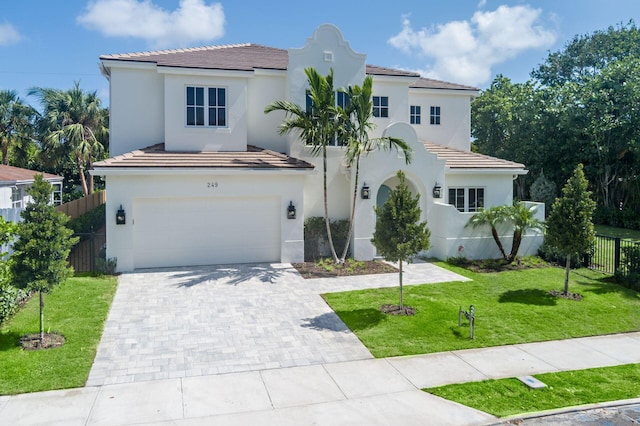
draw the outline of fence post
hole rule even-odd
[[[620,269],[621,259],[621,238],[616,236],[615,240],[614,259],[614,271],[618,271]]]

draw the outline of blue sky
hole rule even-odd
[[[549,51],[558,51],[577,34],[586,34],[632,20],[640,23],[640,0],[531,0],[377,1],[324,0],[320,2],[294,1],[212,0],[3,0],[0,10],[0,89],[14,89],[22,99],[35,104],[27,95],[28,89],[35,86],[68,89],[79,79],[82,89],[97,92],[108,103],[108,81],[98,73],[99,55],[183,47],[251,42],[279,48],[301,47],[319,24],[328,23],[338,26],[355,51],[365,53],[369,64],[414,70],[429,77],[486,88],[498,73],[518,82],[528,79],[530,71],[543,61]]]

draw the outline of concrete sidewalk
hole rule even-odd
[[[0,424],[36,425],[40,424],[93,425],[170,424],[191,425],[207,424],[236,425],[341,425],[345,424],[462,425],[496,424],[500,420],[488,414],[421,392],[420,388],[495,378],[501,378],[640,362],[640,332],[507,346],[394,358],[362,360],[296,367],[110,385],[0,397]]]

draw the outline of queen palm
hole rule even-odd
[[[95,92],[84,93],[77,81],[73,88],[65,91],[55,89],[38,87],[30,90],[29,94],[37,96],[43,106],[42,125],[45,134],[44,141],[47,150],[69,152],[75,160],[85,197],[93,191],[93,178],[88,172],[91,168],[94,160],[101,157],[105,150],[101,141],[108,133],[105,110],[101,108],[101,101]]]
[[[512,246],[511,251],[507,258],[509,263],[514,261],[517,255],[524,234],[529,230],[544,230],[544,222],[538,219],[534,216],[536,212],[537,208],[536,206],[528,207],[522,202],[514,202],[512,206],[507,209],[507,217],[514,227]]]
[[[373,80],[371,76],[366,76],[362,86],[349,86],[346,91],[348,102],[346,109],[339,108],[342,120],[342,125],[339,131],[343,133],[343,138],[346,142],[346,150],[345,154],[346,164],[350,167],[355,164],[355,172],[351,214],[345,247],[340,259],[343,263],[346,258],[353,229],[358,187],[360,158],[377,148],[403,150],[406,164],[410,163],[412,150],[408,144],[401,139],[390,137],[370,138],[369,133],[376,127],[372,120],[373,114],[372,91]]]
[[[265,109],[265,114],[274,111],[285,111],[286,117],[279,127],[279,134],[287,134],[291,132],[298,132],[301,138],[311,149],[312,156],[322,155],[323,165],[323,184],[324,216],[328,241],[334,261],[338,263],[338,259],[331,234],[327,197],[327,147],[334,139],[338,133],[339,121],[339,111],[335,104],[335,93],[333,85],[333,68],[325,78],[313,68],[305,68],[305,72],[309,86],[308,95],[311,101],[309,108],[303,108],[293,102],[280,100],[269,104]]]
[[[470,218],[465,227],[471,227],[475,229],[480,227],[489,226],[491,230],[492,236],[502,256],[506,260],[507,256],[497,231],[497,226],[501,223],[505,222],[508,218],[508,206],[493,206],[488,209],[482,209],[476,213]]]

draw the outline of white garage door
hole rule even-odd
[[[181,266],[234,263],[269,262],[280,260],[280,228],[279,201],[277,197],[255,197],[249,198],[227,197],[217,198],[189,198],[135,199],[134,204],[133,227],[134,231],[134,268]]]

